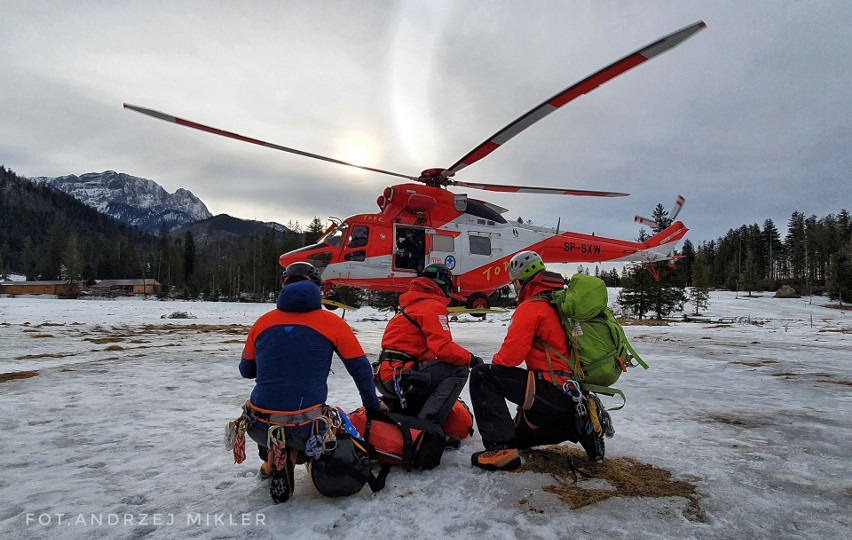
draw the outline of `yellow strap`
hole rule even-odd
[[[597,409],[597,405],[595,399],[587,399],[587,405],[591,421],[594,431],[597,436],[602,436],[603,430],[598,417]]]

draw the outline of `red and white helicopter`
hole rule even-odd
[[[271,143],[129,104],[123,107],[163,120],[226,137],[290,153],[405,179],[409,182],[386,187],[377,200],[380,212],[359,214],[334,223],[316,243],[281,255],[279,259],[281,266],[306,260],[320,270],[327,297],[335,287],[344,286],[399,292],[405,291],[411,281],[426,264],[437,262],[446,264],[454,272],[456,297],[472,309],[488,308],[488,295],[509,283],[508,264],[512,256],[521,250],[535,250],[549,263],[635,262],[650,263],[675,259],[674,250],[688,230],[680,220],[642,243],[571,232],[565,232],[508,221],[502,216],[507,210],[491,203],[448,191],[449,186],[503,192],[610,197],[623,196],[627,193],[477,183],[455,180],[456,173],[485,157],[525,129],[562,106],[649,59],[676,46],[705,27],[704,22],[696,22],[632,53],[560,92],[507,125],[448,168],[427,169],[415,176],[360,165]],[[675,218],[684,201],[680,196],[670,219]],[[637,217],[637,221],[649,223],[653,220]]]

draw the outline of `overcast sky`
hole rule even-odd
[[[632,239],[639,233],[633,214],[648,215],[658,202],[670,207],[679,193],[687,198],[682,218],[694,244],[717,238],[732,228],[773,218],[782,230],[795,209],[818,217],[852,208],[852,2],[549,1],[295,2],[127,2],[0,0],[0,162],[25,177],[54,176],[114,170],[154,180],[170,192],[182,186],[202,198],[212,213],[283,223],[377,211],[375,198],[395,178],[350,169],[206,134],[122,109],[127,102],[290,147],[412,175],[431,167],[447,167],[501,128],[540,102],[610,63],[684,26],[703,19],[709,27],[689,40],[558,110],[457,176],[458,180],[630,192],[630,197],[613,199],[491,193],[467,189],[466,193],[509,208],[507,219],[520,217],[567,230]]]

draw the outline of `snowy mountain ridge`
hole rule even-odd
[[[179,187],[172,195],[152,180],[108,170],[100,173],[87,173],[79,176],[71,175],[56,177],[38,177],[29,179],[35,183],[44,184],[72,196],[87,205],[122,222],[151,234],[157,234],[163,225],[172,230],[212,217],[205,204],[190,191]]]

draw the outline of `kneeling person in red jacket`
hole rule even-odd
[[[389,321],[383,336],[377,387],[394,411],[440,424],[445,420],[467,382],[470,366],[481,363],[481,359],[454,342],[449,326],[447,306],[452,285],[452,272],[444,264],[429,264],[422,272],[420,277],[413,279],[407,292],[399,297],[399,312]]]
[[[510,260],[509,272],[517,295],[517,304],[506,337],[491,363],[482,365],[472,370],[470,380],[470,393],[476,421],[486,450],[471,455],[472,465],[488,470],[515,470],[522,464],[517,449],[566,441],[580,442],[592,460],[603,459],[603,441],[583,430],[576,412],[576,404],[562,388],[564,382],[573,378],[572,370],[560,357],[550,354],[550,360],[542,342],[551,345],[566,358],[570,357],[568,340],[556,310],[540,295],[563,288],[564,280],[560,274],[548,272],[540,256],[532,251],[522,251]],[[513,420],[505,400],[519,405],[517,417]],[[527,369],[518,367],[523,362]]]

